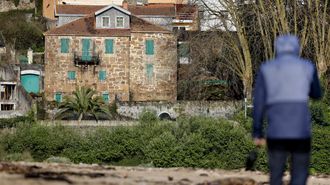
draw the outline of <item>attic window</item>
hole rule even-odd
[[[110,26],[110,17],[109,16],[105,16],[103,17],[102,18],[102,28],[109,28]]]
[[[124,28],[124,17],[118,16],[116,18],[116,28]]]

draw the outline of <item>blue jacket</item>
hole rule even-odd
[[[275,43],[276,55],[275,59],[266,62],[261,66],[257,76],[253,97],[253,102],[254,106],[253,113],[253,138],[263,138],[263,121],[266,116],[268,125],[266,133],[266,137],[270,139],[303,139],[311,137],[311,119],[308,104],[309,97],[317,99],[321,97],[321,90],[316,68],[311,61],[306,60],[299,57],[299,49],[300,51],[299,41],[297,37],[290,35],[285,35],[277,38]]]

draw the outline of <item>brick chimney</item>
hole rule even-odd
[[[126,9],[127,11],[128,9],[128,4],[127,0],[124,0],[122,3],[122,8]]]

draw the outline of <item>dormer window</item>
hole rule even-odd
[[[110,28],[110,17],[108,16],[103,16],[102,19],[102,28]]]
[[[116,28],[124,28],[124,17],[120,16],[117,16],[116,19]]]

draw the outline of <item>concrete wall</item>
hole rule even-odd
[[[35,8],[35,1],[30,2],[30,0],[20,0],[20,1],[17,7],[15,5],[13,2],[14,1],[8,0],[0,0],[0,12],[7,12],[7,11],[19,9],[20,10],[28,9],[32,9]]]
[[[43,0],[43,17],[47,18],[51,20],[55,20],[55,1],[57,0]]]
[[[177,60],[176,39],[173,34],[154,34],[136,33],[132,33],[131,39],[130,58],[130,93],[133,101],[176,101],[177,91]],[[147,39],[151,39],[154,40],[154,55],[145,55],[145,44]],[[146,67],[148,64],[153,65],[154,70],[150,79],[147,75]]]
[[[84,16],[59,16],[57,22],[58,20],[57,24],[57,28],[58,27],[71,22],[83,17]]]
[[[6,67],[1,67],[0,70],[0,77],[2,81],[7,81],[16,82],[16,89],[15,98],[12,102],[16,103],[15,108],[16,106],[15,111],[0,111],[0,118],[8,118],[23,115],[28,112],[31,108],[33,102],[32,98],[24,89],[20,84],[19,76],[19,70],[15,69],[14,68],[13,66],[8,66]]]
[[[169,30],[172,30],[172,19],[174,18],[170,17],[166,17],[154,16],[137,16],[140,18],[156,25],[158,25]]]
[[[172,118],[176,118],[180,116],[207,116],[214,117],[227,118],[233,114],[238,108],[242,107],[242,102],[214,101],[178,101],[180,102],[172,103],[150,102],[141,103],[143,102],[137,103],[121,103],[118,107],[118,113],[125,116],[137,119],[141,113],[145,110],[149,110],[155,112],[158,116],[162,113],[168,113]]]
[[[188,0],[148,0],[148,3],[164,3],[168,4],[166,3],[173,4],[186,4],[190,1]]]
[[[102,28],[102,17],[106,16],[110,17],[110,29],[115,29],[116,27],[116,17],[119,16],[124,17],[124,27],[120,29],[129,29],[130,27],[130,19],[129,15],[126,14],[114,8],[110,8],[112,9],[106,11],[102,13],[97,16],[96,17],[96,28]]]

